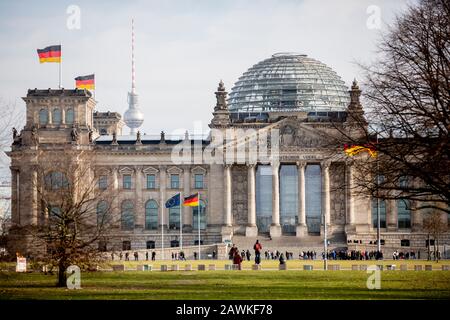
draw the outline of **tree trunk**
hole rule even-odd
[[[58,265],[58,278],[57,287],[66,287],[67,283],[67,278],[66,269],[67,269],[65,261],[60,261]]]

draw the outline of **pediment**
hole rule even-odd
[[[149,174],[155,174],[159,172],[159,171],[157,168],[153,167],[149,166],[151,167],[145,167],[142,171],[144,172],[142,173]]]
[[[279,138],[280,148],[312,148],[324,146],[325,140],[323,133],[317,131],[317,129],[310,128],[306,125],[293,121],[287,121],[280,124],[279,129]]]
[[[206,174],[207,170],[204,168],[200,166],[195,166],[195,167],[191,169],[191,172],[195,174]]]
[[[124,166],[126,167],[121,167],[119,170],[120,173],[123,174],[130,174],[134,173],[134,169],[130,167]]]
[[[167,169],[167,173],[172,174],[180,174],[184,171],[180,168],[175,166],[173,166]]]

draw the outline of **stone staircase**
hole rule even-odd
[[[313,250],[318,253],[323,251],[324,246],[324,242],[322,237],[318,235],[310,235],[299,238],[292,236],[283,236],[270,239],[268,235],[260,235],[257,237],[249,237],[237,235],[232,237],[232,242],[237,246],[240,251],[249,249],[253,253],[253,247],[257,239],[259,240],[263,247],[263,252],[267,250],[284,252],[286,251],[293,252],[295,257],[298,257],[298,253],[301,251],[309,251]],[[330,250],[336,249],[339,250],[347,248],[345,237],[340,236],[336,236],[329,239],[330,244],[328,248]]]

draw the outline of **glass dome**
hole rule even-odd
[[[277,53],[253,66],[241,76],[232,89],[228,101],[230,112],[259,112],[282,111],[344,111],[350,101],[347,87],[342,79],[329,67],[322,63],[303,54],[291,53]]]

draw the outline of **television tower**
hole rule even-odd
[[[124,115],[124,121],[126,125],[130,128],[130,135],[135,135],[138,128],[143,124],[144,120],[144,115],[140,110],[138,106],[138,96],[135,89],[135,70],[134,47],[135,38],[134,27],[134,19],[132,19],[132,81],[131,92],[128,92],[128,104],[129,106],[127,110]]]

